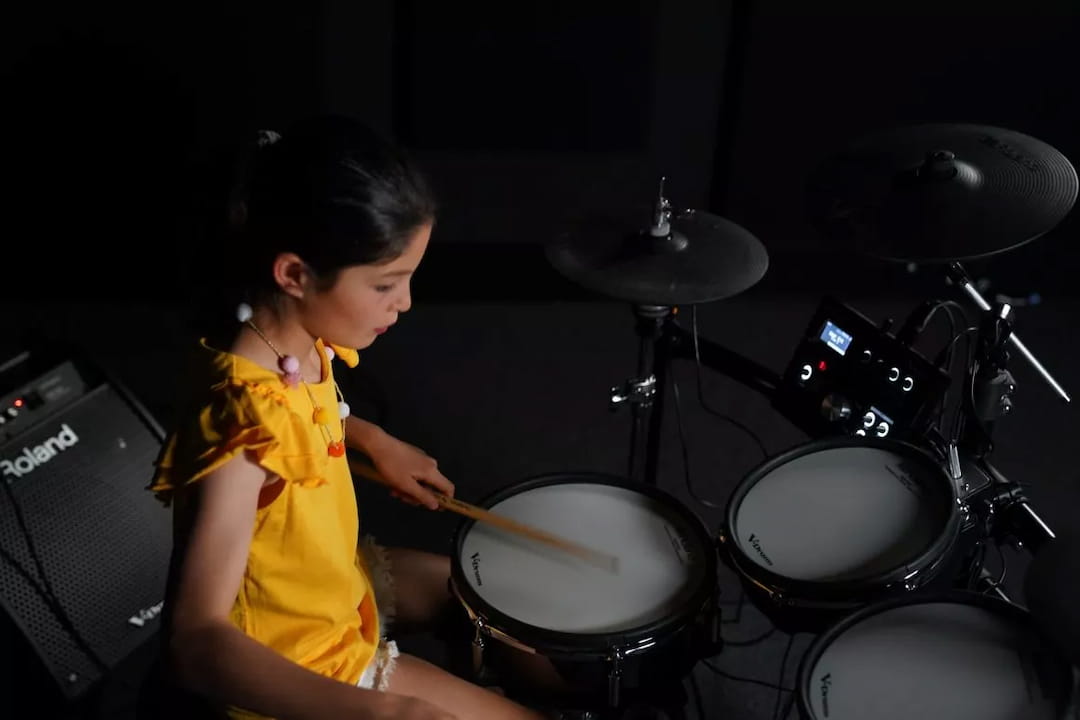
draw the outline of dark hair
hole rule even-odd
[[[402,253],[416,228],[435,219],[436,205],[428,182],[403,151],[386,141],[362,123],[342,116],[321,116],[297,123],[281,136],[264,131],[256,137],[252,153],[237,178],[229,211],[234,233],[230,242],[236,261],[232,277],[251,300],[267,299],[276,293],[270,270],[274,258],[281,252],[295,252],[309,265],[323,288],[332,285],[341,269],[352,265],[388,262]]]

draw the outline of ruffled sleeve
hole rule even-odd
[[[310,418],[302,418],[290,405],[290,396],[272,385],[233,377],[211,387],[206,403],[169,437],[155,465],[155,473],[149,489],[166,505],[170,503],[176,490],[203,478],[241,453],[246,453],[267,471],[305,487],[325,485],[328,459],[325,442],[312,433],[313,425]]]

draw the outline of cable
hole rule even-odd
[[[979,430],[986,439],[989,448],[992,449],[993,445],[990,433],[983,422],[979,417],[975,409],[975,384],[980,368],[980,364],[973,359],[970,362],[970,382],[967,390],[971,408],[971,418],[976,424]],[[952,440],[955,444],[959,442],[962,429],[960,419],[963,416],[962,407],[958,410],[953,424]]]
[[[985,563],[986,551],[985,541],[980,540],[971,564],[968,575],[967,590],[973,590],[978,582],[978,578]]]
[[[7,562],[13,569],[21,575],[28,585],[38,593],[45,602],[49,603],[53,602],[48,593],[31,573],[25,568],[21,562],[5,549],[0,546],[0,558]]]
[[[733,641],[725,640],[723,644],[726,646],[735,647],[749,647],[759,644],[776,633],[777,629],[774,625],[767,631],[757,636],[747,640]]]
[[[952,422],[948,423],[947,412],[950,396],[954,393],[950,385],[939,402],[933,427],[942,436],[942,440],[946,447],[939,449],[943,454],[947,454],[949,442],[955,442],[960,420],[964,413],[964,392],[961,388],[957,394],[953,409]],[[956,377],[953,367],[955,359],[953,352],[958,341],[970,338],[971,333],[977,332],[979,328],[970,325],[962,331],[953,335],[944,348],[937,354],[934,363],[938,368],[946,369],[951,384]],[[966,347],[967,360],[964,364],[964,372],[970,371],[974,347],[973,343],[969,340]],[[947,433],[944,428],[947,423],[954,428]]]
[[[774,720],[779,720],[779,715],[781,704],[783,685],[787,661],[793,646],[794,639],[794,635],[789,635],[787,645],[780,664],[780,672],[777,684],[777,690],[776,701],[774,707],[773,716]],[[786,690],[789,692],[795,692],[792,690]]]
[[[987,548],[985,537],[989,535],[989,528],[983,528],[983,538],[978,539],[977,544],[972,553],[972,560],[968,569],[967,590],[974,590],[977,584],[980,575],[985,563]]]
[[[781,720],[787,720],[791,713],[795,705],[797,696],[797,692],[794,690],[788,695],[788,700],[781,716]]]
[[[938,352],[934,362],[939,367],[944,367],[944,360],[948,353],[952,351],[956,342],[970,334],[979,331],[979,328],[975,326],[969,326],[953,336],[943,349]]]
[[[998,578],[988,583],[989,587],[985,590],[984,594],[988,594],[1001,587],[1007,575],[1007,559],[1000,543],[995,543],[1001,568]]]
[[[725,639],[722,643],[726,646],[735,647],[748,647],[756,645],[775,634],[777,628],[773,624],[770,629],[759,635],[745,640],[731,641]],[[745,605],[746,594],[744,589],[740,588],[739,598],[735,606],[734,616],[730,620],[721,620],[721,625],[735,625],[741,623],[742,612]]]
[[[10,503],[30,556],[34,563],[40,582],[40,589],[44,590],[43,597],[56,619],[69,634],[77,646],[100,671],[107,672],[109,667],[81,635],[60,602],[46,574],[25,520],[21,507],[9,483],[0,481],[0,485],[4,490]]]
[[[678,431],[683,459],[685,485],[688,492],[693,499],[708,508],[719,509],[723,506],[698,496],[692,485],[688,447],[682,415],[680,394],[674,372],[670,373]]]
[[[754,441],[764,458],[768,458],[770,454],[759,436],[749,427],[736,419],[713,408],[707,403],[704,395],[698,331],[697,324],[697,305],[691,305],[691,317],[692,333],[697,381],[697,391],[699,403],[707,412],[739,429]]]
[[[1000,575],[995,583],[994,587],[997,588],[1001,587],[1007,575],[1007,558],[999,544],[998,547],[1002,567]]]
[[[950,322],[950,332],[955,335],[957,324],[957,319],[953,312],[958,312],[966,325],[970,321],[966,308],[958,302],[953,300],[941,300],[931,310],[927,317],[927,323],[939,309],[944,309]]]
[[[717,604],[721,606],[731,607],[733,606],[737,608],[736,616],[741,612],[741,607],[744,601],[745,591],[741,584],[737,586],[740,590],[738,599],[733,602],[731,601],[718,601]]]
[[[767,681],[751,678],[747,678],[729,673],[716,667],[707,659],[703,659],[702,662],[706,667],[716,674],[727,679],[737,682],[747,683],[756,685],[781,692],[791,692],[791,689]]]
[[[987,539],[993,535],[992,519],[989,515],[985,517],[979,517],[979,524],[974,528],[978,531],[976,545],[972,548],[966,588],[968,590],[975,590],[985,564],[987,549]]]
[[[962,426],[963,412],[962,414],[963,403],[970,401],[970,408],[972,412],[972,417],[975,418],[974,405],[974,389],[975,379],[979,370],[979,364],[973,360],[969,363],[970,389],[966,387],[963,389],[968,392],[968,398],[961,394],[961,406],[953,420],[952,429],[949,436],[953,445],[959,441],[962,430]]]
[[[707,720],[704,703],[700,688],[696,678],[693,672],[689,672],[689,678],[693,697],[695,702],[696,712],[699,720]]]
[[[955,376],[954,368],[955,360],[954,352],[956,343],[962,339],[968,339],[971,333],[976,332],[980,329],[973,326],[968,326],[963,331],[954,334],[947,344],[938,354],[935,359],[935,366],[945,369],[951,383]],[[945,416],[949,396],[952,391],[951,386],[943,395],[937,409],[935,424],[940,433],[945,423]],[[972,351],[970,340],[968,340],[967,355],[969,359]],[[970,365],[970,361],[964,365],[965,372]],[[943,433],[947,440],[951,435]],[[960,402],[962,405],[962,394]]]
[[[950,332],[950,337],[954,336],[957,331],[957,319],[954,313],[954,307],[965,319],[965,325],[967,317],[966,312],[962,306],[955,301],[949,300],[939,301],[931,307],[920,327],[918,332],[922,332],[928,325],[938,310],[944,310],[946,318],[949,324]]]
[[[747,647],[756,645],[775,634],[777,628],[774,626],[761,635],[746,640],[730,641],[725,639],[722,643],[726,646],[737,647]],[[746,595],[745,590],[740,587],[739,599],[735,605],[735,612],[731,619],[721,621],[721,625],[735,625],[740,624],[745,603]]]
[[[914,333],[917,335],[922,333],[932,320],[935,314],[940,310],[944,310],[949,326],[950,338],[955,338],[957,334],[958,321],[955,313],[959,313],[965,326],[969,324],[967,312],[965,308],[957,302],[952,300],[940,300],[932,305]],[[947,355],[947,360],[951,369],[952,341],[941,353]]]
[[[944,305],[949,322],[950,332],[950,339],[944,350],[939,352],[939,357],[944,356],[943,362],[950,380],[953,372],[953,366],[954,354],[953,356],[954,343],[957,336],[957,323],[950,306]],[[938,407],[937,422],[940,424],[942,414],[945,406],[946,393]],[[939,305],[932,309],[929,317],[932,317],[934,311],[942,305]],[[966,313],[963,313],[965,318],[964,326],[967,326],[966,317]],[[939,359],[939,366],[943,363]]]

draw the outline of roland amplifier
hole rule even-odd
[[[146,489],[163,439],[162,430],[133,396],[91,364],[54,354],[23,352],[0,367],[0,614],[6,615],[8,629],[23,640],[60,693],[70,701],[81,696],[154,635],[158,627],[171,548],[171,516]]]

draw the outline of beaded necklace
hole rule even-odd
[[[351,412],[349,405],[345,402],[338,384],[334,380],[334,388],[338,401],[338,415],[341,425],[340,439],[335,440],[330,428],[333,418],[330,410],[319,405],[307,382],[303,380],[300,370],[300,361],[296,356],[283,354],[252,320],[253,312],[248,304],[240,304],[237,314],[239,320],[251,328],[274,352],[278,357],[278,366],[282,372],[285,383],[290,387],[302,386],[306,392],[313,408],[312,419],[320,428],[327,444],[328,454],[333,457],[342,457],[345,453],[344,437],[345,433],[345,423]],[[334,358],[334,350],[328,346],[324,346],[328,362]]]

